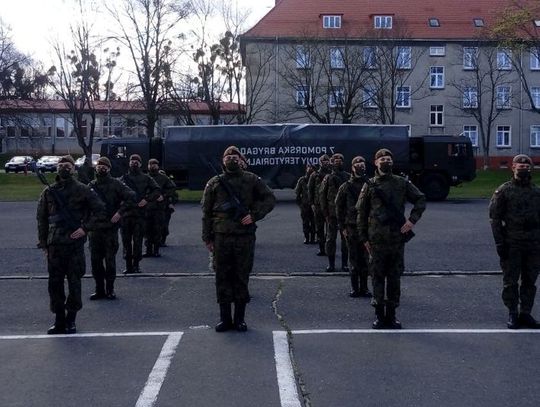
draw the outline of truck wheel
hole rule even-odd
[[[428,174],[422,178],[422,183],[421,181],[422,189],[428,200],[433,201],[439,201],[444,200],[448,196],[450,187],[446,179],[442,175],[438,174]]]

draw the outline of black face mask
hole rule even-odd
[[[58,170],[58,174],[61,179],[66,180],[70,178],[71,178],[72,175],[70,170],[68,169],[63,169],[65,168]]]
[[[96,176],[99,178],[106,177],[109,173],[109,171],[105,169],[101,169],[96,171]]]
[[[150,174],[154,174],[154,175],[159,173],[159,169],[151,169],[149,170]]]
[[[360,167],[353,167],[353,172],[356,178],[357,177],[364,177],[366,173],[365,169]]]
[[[393,163],[385,162],[384,162],[380,164],[379,169],[381,173],[387,174],[391,172],[393,167]]]
[[[336,163],[332,165],[332,166],[335,171],[342,171],[343,169],[343,164],[341,163]]]
[[[141,171],[139,166],[137,165],[130,165],[130,171],[134,173],[137,173]]]
[[[238,162],[236,161],[228,161],[225,163],[225,167],[228,172],[236,172],[240,170],[240,166]]]
[[[532,175],[529,169],[518,169],[516,172],[516,178],[522,181],[527,181],[531,180]]]

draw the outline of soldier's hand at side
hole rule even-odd
[[[159,197],[157,199],[158,202],[163,202],[164,198],[162,195],[159,195]]]
[[[251,214],[249,214],[247,215],[241,219],[241,224],[244,225],[249,225],[253,223],[253,217],[252,219]]]
[[[121,215],[117,212],[111,217],[110,221],[113,223],[117,223],[121,218]]]
[[[141,208],[147,205],[147,203],[148,203],[146,199],[143,198],[138,204],[138,207],[142,207]]]
[[[342,228],[342,233],[345,238],[349,237],[348,236],[348,232],[346,228],[344,228],[343,230]]]
[[[414,226],[414,224],[409,220],[408,219],[402,227],[401,227],[400,231],[403,235],[404,234],[410,231]]]
[[[372,255],[372,252],[370,243],[367,240],[364,244],[364,246],[365,248],[368,253],[369,257],[373,256]]]
[[[86,233],[83,228],[79,228],[75,230],[70,236],[71,239],[79,239],[85,236],[86,234]]]
[[[205,243],[207,249],[211,252],[215,251],[214,250],[214,245],[213,241],[210,241]]]
[[[504,260],[508,258],[508,246],[504,244],[497,244],[496,246],[496,250],[499,257]]]

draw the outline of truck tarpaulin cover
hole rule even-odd
[[[368,172],[373,173],[373,156],[379,148],[388,148],[393,152],[395,167],[403,171],[408,168],[409,156],[408,126],[351,125],[285,124],[282,125],[238,125],[169,127],[164,141],[164,165],[166,169],[187,168],[189,175],[189,188],[196,189],[203,188],[208,179],[214,175],[208,161],[220,171],[223,150],[228,146],[235,145],[242,151],[248,162],[248,170],[260,176],[273,188],[292,188],[305,171],[306,164],[318,164],[318,158],[323,154],[343,153],[345,160],[345,169],[349,171],[352,158],[357,155],[363,155],[368,163]]]

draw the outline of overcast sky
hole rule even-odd
[[[22,52],[27,53],[47,64],[51,61],[50,56],[51,47],[50,43],[57,37],[66,35],[66,31],[69,27],[70,17],[73,13],[72,8],[73,0],[0,0],[0,18],[12,28],[12,36],[17,46]],[[229,0],[237,2],[239,7],[248,8],[252,10],[251,20],[249,26],[251,26],[269,11],[274,4],[276,0]],[[111,5],[120,0],[108,0]]]

